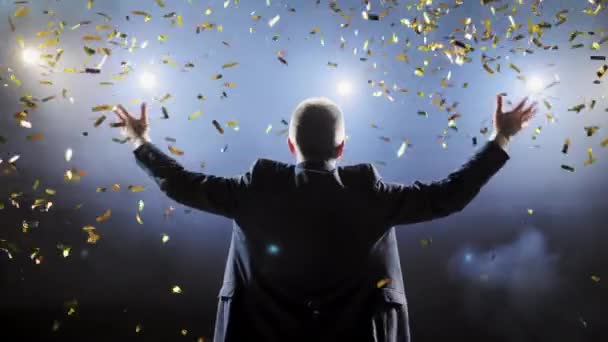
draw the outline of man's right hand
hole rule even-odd
[[[134,149],[136,149],[143,144],[150,141],[148,132],[149,130],[149,122],[147,114],[147,108],[145,103],[142,103],[141,108],[141,117],[138,119],[134,117],[121,105],[117,106],[114,111],[120,120],[119,125],[122,127],[121,131],[122,135],[129,139],[133,144]]]
[[[494,128],[494,132],[497,137],[503,138],[508,140],[522,129],[526,127],[531,119],[537,111],[537,103],[535,102],[529,106],[525,107],[528,97],[525,98],[511,110],[503,113],[503,100],[501,95],[497,95],[497,108],[493,118]]]

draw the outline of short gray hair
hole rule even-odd
[[[339,106],[329,99],[325,97],[312,97],[305,100],[298,104],[291,116],[289,131],[289,136],[291,140],[297,147],[302,156],[306,160],[328,160],[337,158],[336,148],[345,139],[345,129],[343,113]]]

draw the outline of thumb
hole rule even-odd
[[[495,110],[499,113],[502,113],[502,96],[503,95],[499,94],[497,96],[497,110]]]
[[[141,104],[141,119],[145,124],[149,124],[148,123],[147,106],[145,102]]]

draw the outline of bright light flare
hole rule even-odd
[[[531,78],[527,80],[526,85],[528,89],[529,90],[535,93],[539,92],[543,89],[545,85],[543,80],[540,77],[536,76],[532,76]]]
[[[22,53],[22,57],[23,61],[27,64],[34,64],[40,59],[40,55],[39,52],[34,49],[30,48],[25,48]]]
[[[349,95],[352,91],[352,87],[349,81],[340,81],[338,84],[337,90],[339,95],[344,96],[345,96]]]
[[[139,81],[141,86],[146,89],[151,89],[155,87],[157,82],[157,80],[156,76],[152,73],[148,71],[144,71],[140,76],[140,77]]]

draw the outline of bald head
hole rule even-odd
[[[333,102],[327,98],[323,97],[314,97],[302,101],[295,109],[290,120],[289,135],[289,142],[291,151],[297,155],[299,159],[306,160],[324,161],[336,159],[341,155],[345,136],[344,118],[341,109]]]

